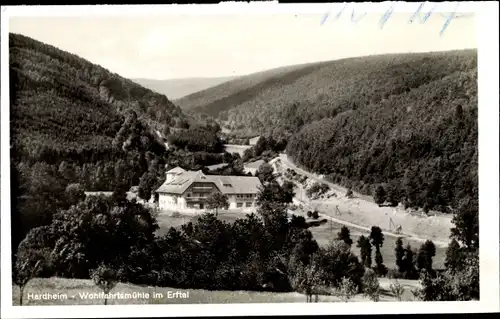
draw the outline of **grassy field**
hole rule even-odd
[[[178,214],[164,213],[157,217],[160,228],[157,232],[158,235],[164,235],[170,227],[179,227],[185,223],[197,221],[198,216],[190,214]],[[328,244],[337,237],[337,234],[343,225],[329,221],[321,225],[309,228],[319,245],[324,246]],[[395,255],[394,251],[395,245],[395,239],[391,237],[386,237],[383,245],[381,251],[385,265],[389,268],[395,268]],[[244,218],[247,214],[237,211],[221,211],[217,214],[219,219],[229,222],[233,222],[239,218]],[[436,269],[444,267],[446,248],[436,246],[436,255],[433,259],[433,265]],[[355,243],[361,235],[368,236],[369,232],[364,232],[357,229],[350,228],[351,233],[351,237]],[[420,247],[421,243],[413,240],[403,239],[403,245],[406,246],[408,242],[416,251]],[[295,210],[293,214],[306,217],[305,211]],[[353,243],[352,250],[356,255],[360,255],[359,249]],[[312,221],[310,218],[305,220]],[[374,259],[374,251],[372,257]]]
[[[292,302],[303,303],[307,300],[305,295],[293,292],[289,293],[256,292],[246,291],[212,291],[196,289],[179,289],[164,287],[151,287],[141,286],[124,283],[119,283],[111,292],[131,295],[136,294],[137,298],[121,298],[108,299],[108,305],[141,304],[212,304],[235,303],[288,303]],[[23,296],[23,305],[104,305],[104,299],[83,297],[84,294],[100,293],[102,291],[89,280],[57,278],[36,278],[30,281],[25,288]],[[404,288],[403,301],[413,301],[411,290],[418,286],[417,281],[399,280]],[[391,281],[381,278],[380,282],[382,290],[381,301],[396,301],[389,289]],[[333,295],[323,295],[319,297],[319,302],[342,302],[341,298]],[[63,298],[48,300],[36,300],[33,295],[57,294]],[[13,286],[12,294],[13,305],[19,305],[19,287]],[[370,302],[364,295],[358,295],[349,301],[354,302]],[[172,298],[176,292],[184,293],[187,298]]]

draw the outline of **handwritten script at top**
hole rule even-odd
[[[423,10],[425,3],[420,3],[416,11],[412,15],[408,21],[408,23],[413,23],[416,19],[422,24],[426,22],[430,17],[433,13],[436,8],[437,4],[435,4],[422,18],[421,14]],[[444,32],[449,25],[452,20],[459,18],[468,17],[472,15],[470,14],[457,15],[457,10],[460,3],[457,3],[453,12],[446,14],[441,13],[441,15],[445,20],[444,24],[440,31],[440,36],[442,36]],[[382,29],[392,14],[397,3],[392,3],[383,15],[379,21],[379,27]],[[362,15],[356,16],[354,7],[351,14],[351,22],[356,23],[360,21],[368,12],[364,12]],[[338,20],[345,10],[348,4],[344,4],[342,8],[336,15],[334,18],[334,21]],[[328,19],[331,13],[326,13],[323,17],[321,21],[322,26]]]

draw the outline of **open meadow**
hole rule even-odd
[[[174,212],[162,212],[157,217],[159,228],[156,233],[161,236],[167,233],[170,227],[180,227],[184,224],[190,222],[194,222],[198,219],[199,215]],[[311,227],[309,229],[320,246],[325,246],[335,239],[342,226],[343,225],[330,220],[325,222],[320,225]],[[395,261],[395,252],[394,252],[396,237],[386,236],[381,251],[385,265],[389,268],[396,268]],[[241,218],[245,218],[246,214],[236,210],[232,211],[231,210],[225,211],[218,211],[218,219],[228,222],[233,222],[237,219]],[[443,268],[446,255],[446,248],[436,245],[436,255],[433,259],[433,266],[437,269]],[[370,232],[361,230],[357,228],[348,227],[350,230],[351,237],[354,243],[351,249],[359,258],[360,250],[356,246],[356,242],[361,235],[368,236]],[[403,243],[405,248],[408,243],[417,251],[422,243],[411,239],[403,238]],[[289,213],[305,217],[308,223],[315,220],[307,218],[305,210],[298,209]],[[325,219],[321,215],[318,220]]]
[[[109,294],[117,293],[135,295],[137,297],[108,299],[107,304],[112,305],[139,304],[213,304],[236,303],[306,303],[306,296],[297,292],[283,293],[248,291],[213,291],[198,289],[181,289],[165,287],[154,287],[134,285],[126,283],[119,283]],[[101,291],[91,280],[55,278],[33,278],[25,288],[23,296],[23,305],[100,305],[104,304],[104,300],[99,298],[90,298],[88,294],[100,293]],[[411,290],[418,287],[418,282],[411,280],[398,280],[405,290],[403,294],[403,301],[413,301]],[[388,286],[394,281],[379,278],[382,291],[380,301],[396,301]],[[29,296],[45,294],[58,294],[64,297],[59,299],[45,300],[30,299]],[[341,297],[334,295],[320,295],[318,302],[342,302]],[[19,286],[13,286],[13,305],[19,305]],[[360,294],[353,297],[350,302],[371,302],[368,298]],[[172,298],[177,292],[184,293],[187,298]]]

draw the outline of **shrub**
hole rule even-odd
[[[374,271],[368,268],[363,276],[363,288],[365,295],[369,297],[371,301],[375,301],[375,302],[380,300],[380,287],[379,282]]]
[[[319,217],[319,215],[318,210],[317,212],[316,210],[312,212],[312,218],[314,219],[318,219]]]
[[[355,284],[354,284],[352,280],[346,277],[343,277],[340,285],[340,289],[341,297],[343,301],[347,302],[353,297],[354,297],[357,292],[357,288]]]
[[[114,269],[103,264],[100,264],[97,268],[90,271],[90,276],[94,282],[96,286],[98,286],[106,295],[116,286],[117,280],[117,274]],[[107,297],[104,300],[104,305],[107,305]]]
[[[403,286],[396,280],[395,281],[395,282],[390,284],[390,289],[394,296],[398,301],[402,301],[402,297],[404,292],[405,291]]]
[[[386,201],[386,195],[387,195],[384,188],[383,187],[379,185],[376,189],[374,199],[376,204],[381,205]]]
[[[353,193],[352,189],[349,188],[346,193],[346,197],[348,198],[352,198],[353,197]]]

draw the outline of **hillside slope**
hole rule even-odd
[[[236,77],[216,77],[212,78],[187,78],[163,80],[157,80],[141,78],[131,80],[149,89],[158,93],[163,94],[172,100],[178,99],[183,97],[209,88],[234,79]]]
[[[300,77],[305,72],[309,72],[308,65],[293,65],[269,70],[239,77],[211,88],[189,95],[175,101],[182,109],[200,112],[213,117],[217,117],[222,112],[237,106],[243,101],[252,99],[263,89],[271,85],[278,84],[285,85],[294,81],[292,78]],[[295,70],[300,70],[306,67],[306,71],[289,74]],[[288,76],[282,80],[279,79],[288,73]]]
[[[354,58],[294,66],[287,68],[252,74],[197,93],[181,99],[177,102],[182,108],[195,110],[218,118],[226,123],[234,131],[240,132],[244,135],[253,135],[271,133],[279,135],[290,135],[306,124],[325,118],[333,117],[340,113],[378,103],[392,95],[398,95],[440,79],[451,74],[476,68],[476,51],[472,50],[409,54],[394,54]]]
[[[71,194],[80,194],[77,190],[112,190],[137,184],[142,174],[147,171],[154,158],[160,159],[164,151],[163,142],[154,131],[170,126],[185,127],[188,119],[184,113],[163,95],[158,94],[74,55],[22,35],[9,34],[10,66],[10,102],[11,144],[13,247],[29,228],[50,222],[52,213],[69,205],[71,196],[65,189],[69,184],[76,183]]]
[[[295,162],[311,171],[326,175],[332,181],[352,187],[366,194],[375,195],[375,200],[402,203],[406,206],[447,211],[449,206],[457,207],[467,199],[472,199],[477,205],[478,187],[477,67],[471,51],[449,53],[447,65],[444,59],[434,61],[436,72],[426,74],[426,66],[421,66],[422,72],[416,71],[402,78],[409,84],[398,88],[398,92],[361,104],[354,99],[350,100],[352,107],[332,118],[326,118],[306,125],[288,141],[287,152]],[[444,68],[450,73],[436,77]]]

